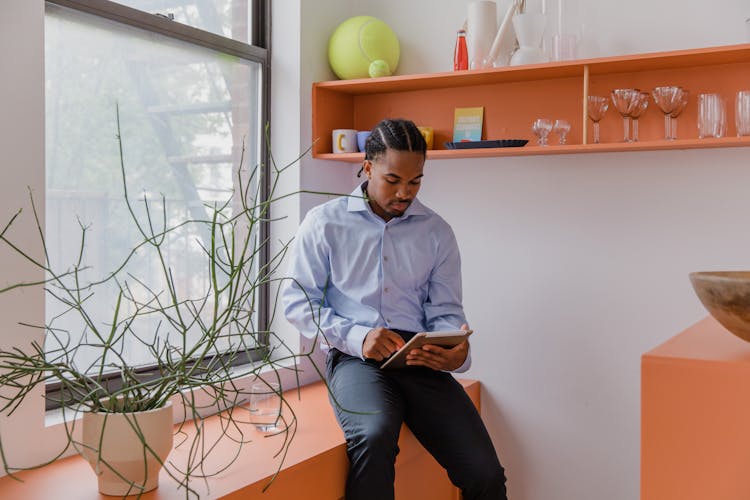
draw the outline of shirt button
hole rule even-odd
[[[390,318],[386,318],[386,322],[390,324],[391,323],[391,319]]]
[[[384,261],[388,261],[388,257],[386,256],[384,256],[383,259]]]
[[[387,287],[385,287],[384,290],[385,293],[388,293],[389,292],[389,288]]]

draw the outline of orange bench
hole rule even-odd
[[[197,479],[193,485],[203,498],[285,500],[301,498],[313,500],[338,500],[343,498],[346,473],[348,466],[343,435],[337,423],[329,403],[325,386],[319,382],[301,388],[299,399],[295,390],[289,392],[287,398],[298,419],[298,428],[280,472],[265,493],[261,493],[279,466],[280,457],[274,458],[283,443],[283,436],[251,436],[253,442],[244,447],[241,454],[228,470],[208,479],[206,484]],[[78,456],[73,456],[37,470],[25,471],[17,475],[25,481],[21,484],[8,477],[0,478],[0,498],[15,498],[27,500],[58,498],[62,491],[66,497],[78,500],[97,500],[109,498],[98,494],[95,477],[88,464]],[[458,500],[459,492],[450,482],[445,472],[422,447],[408,429],[403,428],[399,443],[400,450],[396,465],[396,497],[405,499],[416,498],[429,498],[433,500]],[[142,496],[143,499],[185,499],[185,494],[167,474],[162,472],[158,489]],[[478,408],[480,401],[480,384],[476,381],[464,380],[460,381]],[[167,460],[178,462],[187,451],[177,447]],[[218,424],[218,419],[214,417],[207,420],[210,425]]]

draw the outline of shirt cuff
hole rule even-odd
[[[456,369],[451,371],[453,373],[461,373],[465,372],[470,368],[472,363],[471,354],[471,345],[469,345],[469,350],[467,354],[467,356],[464,362],[460,367]]]
[[[364,360],[363,351],[362,353],[364,339],[371,329],[369,327],[358,325],[354,325],[349,331],[346,337],[346,345],[350,355],[357,356]]]

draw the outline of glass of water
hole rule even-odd
[[[281,408],[282,402],[279,382],[265,381],[263,382],[256,382],[252,385],[249,405],[250,417],[250,422],[255,425],[256,429],[262,432],[275,432],[283,429],[281,414]]]

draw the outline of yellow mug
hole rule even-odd
[[[419,126],[418,128],[424,138],[427,145],[427,150],[432,150],[434,143],[434,132],[432,127],[423,126]]]

